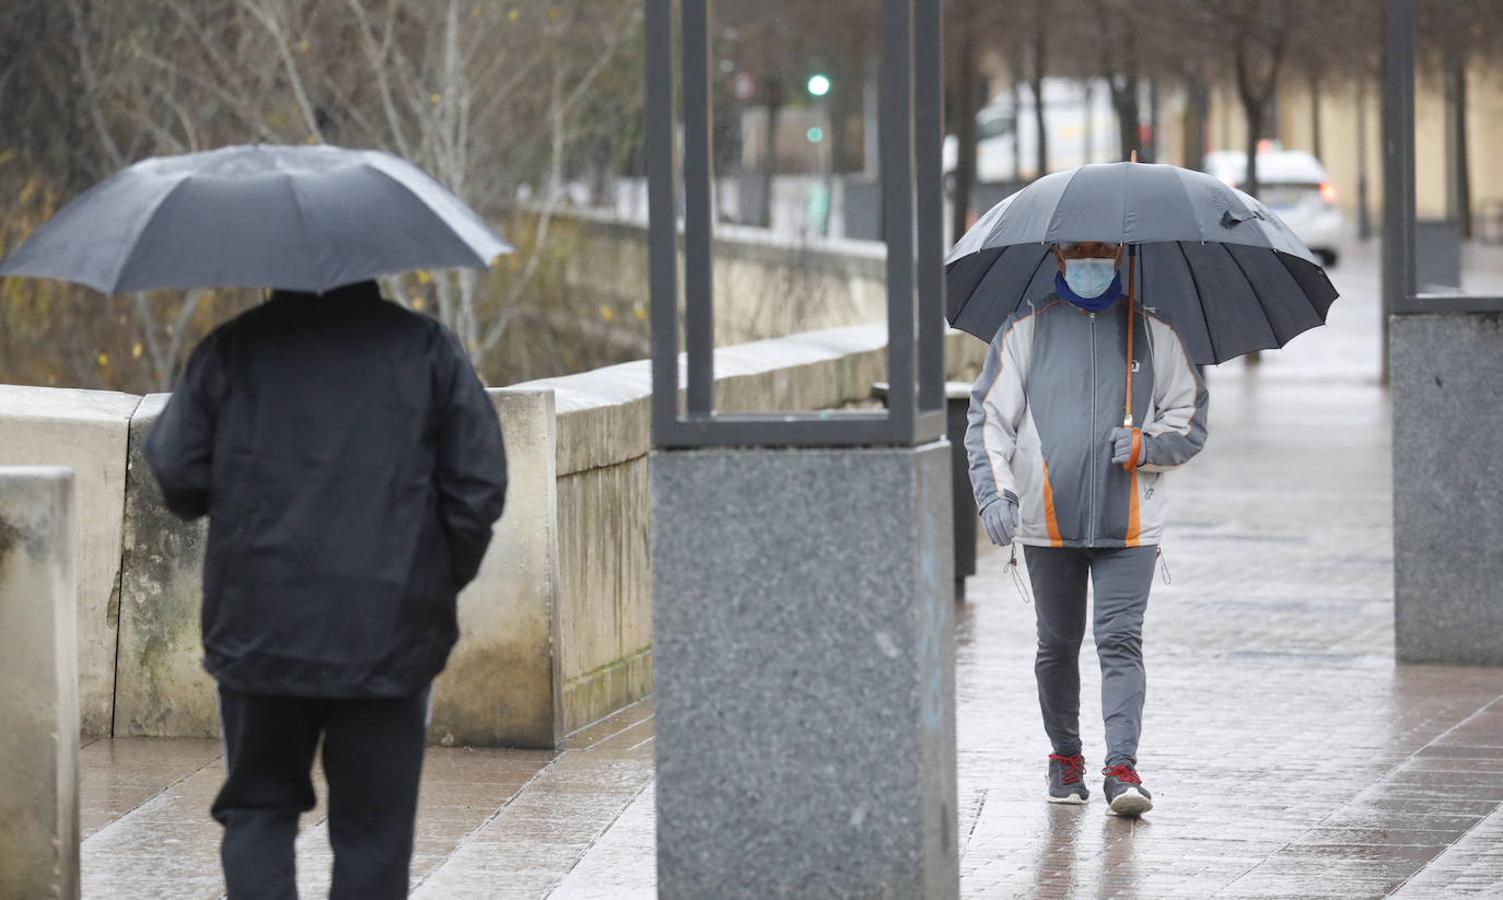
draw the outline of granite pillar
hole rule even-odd
[[[1503,315],[1494,314],[1393,315],[1390,326],[1393,450],[1394,569],[1396,654],[1400,661],[1503,665],[1503,507],[1503,452],[1498,443],[1503,427],[1497,399],[1503,395]]]
[[[73,516],[73,477],[70,469],[55,467],[0,467],[0,898],[77,898],[79,894],[79,808],[78,777],[79,723]]]
[[[957,874],[950,446],[942,441],[919,447],[844,449],[713,449],[655,452],[652,462],[652,532],[658,886],[663,898],[856,897],[955,897]]]

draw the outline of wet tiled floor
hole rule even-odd
[[[1107,817],[1098,790],[1085,808],[1041,803],[1043,740],[1031,668],[1032,613],[1012,587],[1001,552],[985,552],[959,616],[958,686],[962,893],[969,897],[1278,898],[1503,896],[1503,669],[1397,666],[1392,659],[1391,521],[1387,399],[1376,383],[1376,269],[1358,252],[1333,274],[1344,294],[1326,332],[1307,334],[1254,369],[1235,364],[1212,373],[1212,434],[1206,453],[1167,484],[1176,496],[1164,548],[1173,583],[1156,583],[1144,636],[1150,685],[1139,765],[1158,807],[1138,822]],[[651,712],[648,701],[576,735],[560,753],[433,749],[426,763],[413,893],[421,897],[631,898],[654,895]],[[215,898],[222,892],[217,865],[218,829],[205,812],[223,774],[215,741],[98,741],[84,748],[84,896],[106,898]],[[305,897],[326,892],[329,851],[320,811],[312,813],[299,840],[300,881]],[[1084,733],[1089,762],[1100,766],[1099,677],[1088,636],[1082,656]]]

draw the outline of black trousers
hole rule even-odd
[[[224,829],[221,853],[229,900],[286,900],[297,897],[294,849],[299,815],[315,806],[311,770],[321,736],[323,765],[329,785],[328,831],[335,858],[330,897],[369,900],[406,897],[427,718],[428,690],[400,699],[344,700],[259,696],[219,687],[228,776],[210,811]]]

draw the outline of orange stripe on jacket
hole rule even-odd
[[[1131,471],[1129,507],[1125,545],[1129,547],[1140,546],[1140,513],[1138,495],[1138,480],[1137,469]]]
[[[1130,547],[1140,546],[1140,517],[1137,467],[1145,450],[1144,437],[1140,429],[1134,428],[1132,432],[1132,448],[1129,456],[1130,474],[1130,493],[1125,546]]]
[[[1052,545],[1056,547],[1063,547],[1063,541],[1059,529],[1056,516],[1052,487],[1049,476],[1047,462],[1043,460],[1041,455],[1041,460],[1043,472],[1043,482],[1042,489],[1046,526]]]

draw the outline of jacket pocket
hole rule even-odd
[[[1044,493],[1044,479],[1040,445],[1035,441],[1019,441],[1013,458],[1012,469],[1019,496],[1019,536],[1036,539],[1048,537],[1046,519]]]

